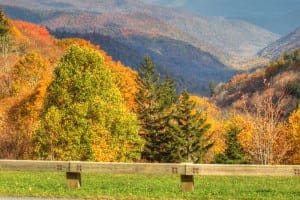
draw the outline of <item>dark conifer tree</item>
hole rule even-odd
[[[225,154],[217,154],[215,157],[215,163],[234,164],[245,164],[249,163],[245,157],[244,153],[242,149],[241,145],[238,140],[238,135],[240,132],[240,130],[236,127],[231,127],[227,132],[225,138],[225,142],[227,147],[224,153]]]
[[[189,100],[189,95],[187,91],[183,91],[179,99],[177,104],[177,108],[171,123],[173,130],[173,134],[170,134],[172,143],[172,147],[170,150],[170,158],[172,162],[187,162],[202,163],[204,154],[212,147],[213,143],[208,142],[210,138],[205,135],[210,126],[210,125],[206,123],[206,119],[203,117],[202,113],[196,110],[196,104]]]
[[[169,126],[168,126],[171,115],[171,110],[176,100],[176,94],[174,81],[169,77],[168,77],[163,81],[160,80],[160,76],[156,69],[155,65],[152,61],[150,57],[145,57],[139,68],[140,85],[139,92],[136,97],[137,107],[138,114],[142,129],[141,128],[140,134],[145,138],[146,142],[144,150],[142,154],[142,158],[154,162],[168,162],[169,153],[167,149],[168,142]]]

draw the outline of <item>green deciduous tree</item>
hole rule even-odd
[[[170,134],[171,138],[170,137],[171,142],[170,155],[172,162],[187,162],[202,163],[204,155],[213,145],[213,143],[209,142],[210,136],[205,135],[209,129],[210,125],[206,123],[205,117],[203,117],[202,113],[197,110],[195,103],[190,100],[187,91],[183,91],[178,101],[177,105],[177,109],[171,122],[173,130],[173,134]]]
[[[120,92],[115,83],[114,77],[104,61],[104,58],[95,50],[85,47],[74,45],[69,50],[56,69],[54,79],[48,88],[48,96],[45,101],[44,108],[41,118],[40,127],[35,136],[36,151],[38,158],[47,159],[70,160],[126,161],[139,159],[140,153],[142,149],[143,142],[138,133],[139,128],[137,118],[134,114],[129,112],[126,108]]]

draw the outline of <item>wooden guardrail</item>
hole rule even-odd
[[[92,162],[68,161],[42,161],[20,160],[0,160],[0,170],[20,171],[65,172],[67,179],[67,184],[69,188],[79,188],[81,185],[81,173],[85,173],[92,172],[97,173],[120,174],[152,174],[175,175],[181,175],[181,187],[182,191],[194,191],[194,176],[199,175],[230,176],[300,176],[300,165],[230,165],[208,164],[196,164],[184,163],[180,164],[170,163],[114,163]]]

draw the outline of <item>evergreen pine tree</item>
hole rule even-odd
[[[240,132],[240,130],[236,127],[231,127],[227,132],[225,138],[225,142],[227,147],[224,153],[225,154],[217,154],[215,158],[215,163],[235,164],[247,164],[248,162],[245,157],[242,149],[241,145],[238,140],[238,135]]]
[[[164,106],[162,107],[167,107],[167,108],[171,106],[176,102],[177,98],[177,94],[175,88],[175,83],[173,79],[168,75],[167,75],[164,81],[165,82],[162,82],[160,86],[159,93],[160,104]]]
[[[141,129],[140,133],[144,138],[146,142],[143,153],[142,154],[142,158],[150,161],[165,162],[167,161],[169,156],[167,149],[169,129],[168,125],[171,115],[171,109],[174,104],[176,100],[176,94],[174,81],[170,77],[166,77],[165,81],[161,81],[155,65],[152,61],[150,57],[145,57],[139,68],[140,85],[139,92],[136,97],[137,107],[138,114],[142,129]]]
[[[206,123],[206,119],[203,117],[202,113],[195,109],[196,104],[189,100],[189,95],[187,91],[183,91],[178,101],[177,108],[176,112],[174,113],[174,117],[172,121],[173,134],[170,135],[171,137],[172,148],[170,150],[170,155],[171,161],[176,162],[187,162],[202,163],[204,154],[212,147],[213,143],[208,142],[210,137],[205,135],[210,126],[210,125]]]

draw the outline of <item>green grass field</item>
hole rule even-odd
[[[278,177],[212,177],[210,176],[196,177],[195,182],[196,191],[189,193],[182,193],[180,190],[180,180],[179,176],[117,175],[89,174],[82,174],[82,188],[75,190],[71,190],[67,189],[65,175],[64,173],[16,172],[12,172],[0,171],[0,196],[23,196],[54,197],[94,199],[187,199],[271,199],[283,200],[287,199],[300,200],[300,177],[286,177],[282,178]]]

